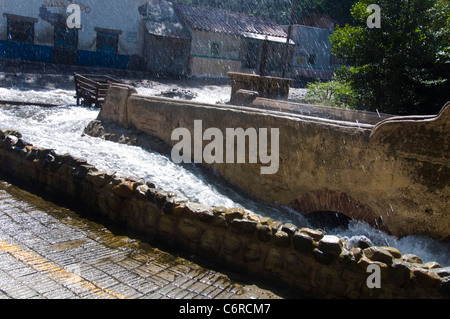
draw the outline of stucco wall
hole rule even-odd
[[[258,73],[262,57],[263,43],[263,39],[253,39],[231,34],[208,32],[201,30],[191,30],[192,39],[190,56],[191,60],[191,75],[198,76],[221,77],[227,77],[228,72],[235,72]],[[269,40],[267,44],[266,65],[265,70],[266,74],[280,75],[282,70],[285,51],[285,43]],[[254,68],[247,68],[245,64],[249,41],[255,43],[257,47],[256,52],[256,64]],[[218,49],[217,54],[213,54],[211,45],[214,43],[218,44]],[[289,51],[289,58],[292,59],[293,49]]]
[[[239,56],[241,41],[239,37],[231,35],[218,33],[213,33],[200,30],[192,30],[191,33],[192,38],[191,43],[190,60],[191,58],[190,74],[196,76],[225,77],[230,70],[240,70],[241,66],[241,62]],[[218,46],[217,54],[212,54],[212,43],[216,43]]]
[[[260,167],[268,165],[259,163],[223,163],[203,164],[213,168],[219,175],[250,194],[265,201],[291,206],[305,214],[321,210],[337,210],[351,217],[364,220],[397,236],[404,236],[410,234],[427,235],[435,238],[448,240],[450,235],[449,196],[450,192],[449,143],[449,103],[437,116],[389,118],[375,125],[334,120],[245,107],[210,105],[192,102],[141,96],[120,88],[111,87],[98,119],[108,119],[158,137],[173,147],[178,141],[170,140],[173,130],[180,127],[187,128],[193,136],[193,120],[202,120],[203,131],[207,128],[217,128],[225,132],[226,128],[279,128],[279,169],[275,174],[261,175]]]
[[[292,69],[290,76],[294,78],[301,77],[321,79],[331,79],[334,74],[334,69],[337,65],[335,59],[332,62],[332,56],[331,51],[332,47],[329,38],[333,31],[321,28],[302,25],[292,25],[292,40],[296,43],[294,56],[292,60]]]
[[[82,0],[74,3],[80,4],[81,14],[81,22],[82,28],[79,32],[79,39],[78,50],[96,51],[96,27],[108,29],[121,30],[122,34],[119,37],[119,54],[128,55],[142,55],[143,43],[143,33],[138,32],[141,19],[138,10],[138,6],[144,2],[140,0],[135,0],[131,2],[103,0]],[[52,13],[57,13],[66,14],[67,5],[73,3],[69,1],[45,0],[29,0],[21,2],[4,0],[0,0],[0,40],[6,40],[6,18],[2,16],[5,13],[29,17],[39,19],[35,26],[35,44],[49,46],[53,46],[54,32],[53,27],[49,22],[42,20],[39,16],[39,9],[42,6]]]
[[[189,40],[156,36],[147,32],[145,43],[144,56],[147,61],[147,69],[159,75],[164,75],[187,76],[189,71],[189,55],[190,45]]]
[[[298,25],[293,25],[292,38],[296,45],[293,62],[292,66],[295,68],[318,69],[326,70],[330,69],[331,48],[332,48],[329,37],[332,33],[332,31],[324,29]],[[310,59],[311,55],[315,56],[314,63],[311,63]]]

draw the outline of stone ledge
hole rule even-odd
[[[18,134],[13,135],[0,131],[0,162],[3,173],[34,186],[40,187],[50,194],[80,203],[89,211],[106,217],[120,225],[166,241],[174,246],[183,247],[214,262],[220,263],[257,277],[283,284],[291,289],[297,289],[301,295],[309,294],[316,298],[449,298],[449,270],[434,262],[422,264],[421,258],[403,254],[393,247],[367,247],[363,249],[352,246],[346,241],[314,229],[302,228],[250,214],[239,208],[212,207],[190,202],[186,199],[156,187],[152,182],[125,176],[117,172],[101,172],[84,160],[75,158],[67,154],[59,155],[54,150],[38,148],[22,141]],[[366,268],[370,265],[378,265],[381,270],[381,288],[368,288],[366,282],[369,275]]]
[[[222,163],[214,161],[203,166],[212,169],[229,183],[241,189],[252,196],[269,203],[288,205],[304,214],[310,211],[336,211],[351,218],[364,220],[373,226],[398,237],[410,235],[422,235],[448,242],[450,237],[446,223],[449,219],[447,197],[449,187],[446,182],[450,169],[448,162],[448,127],[450,103],[436,116],[418,117],[390,117],[378,123],[378,113],[371,114],[371,121],[377,125],[350,121],[360,119],[360,112],[346,111],[343,117],[323,108],[313,107],[315,111],[309,115],[293,112],[283,112],[282,101],[280,111],[252,106],[216,105],[190,101],[138,95],[122,88],[111,86],[106,101],[97,119],[113,121],[124,128],[131,128],[142,135],[140,139],[156,139],[169,147],[175,143],[171,138],[173,130],[179,127],[187,128],[191,134],[195,127],[195,120],[201,119],[203,128],[217,128],[223,132],[228,128],[279,128],[279,166],[276,174],[261,174],[261,163]],[[118,140],[122,143],[133,143],[134,139],[125,137]]]

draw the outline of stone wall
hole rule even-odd
[[[2,173],[22,182],[26,182],[53,195],[81,205],[85,211],[103,216],[125,227],[162,240],[170,244],[227,266],[244,273],[297,290],[302,297],[325,298],[450,298],[450,269],[433,262],[423,264],[418,256],[401,254],[396,248],[361,245],[352,246],[346,241],[313,229],[301,228],[251,214],[239,208],[213,207],[191,202],[177,194],[160,189],[148,181],[125,176],[119,172],[102,172],[83,160],[67,154],[60,155],[53,150],[36,147],[22,140],[19,132],[11,131],[0,132],[0,160]],[[381,288],[369,288],[367,283],[371,274],[367,272],[369,265],[379,266]]]
[[[234,104],[235,97],[239,90],[247,90],[257,92],[259,96],[264,98],[281,99],[287,99],[289,95],[289,87],[294,81],[288,78],[284,78],[265,76],[235,72],[228,72],[228,75],[231,81],[231,103]]]
[[[242,107],[231,105],[212,105],[180,100],[141,96],[133,90],[111,86],[98,120],[110,120],[124,127],[129,127],[160,139],[170,146],[174,146],[178,141],[172,141],[171,135],[175,128],[187,128],[193,137],[194,120],[202,120],[203,129],[216,128],[223,132],[228,128],[279,128],[279,170],[274,174],[261,174],[262,163],[202,163],[211,168],[229,182],[255,197],[268,202],[290,206],[304,214],[326,210],[339,212],[355,219],[363,220],[374,226],[400,237],[412,234],[429,236],[441,240],[450,240],[450,209],[448,200],[450,192],[450,164],[448,160],[450,140],[450,103],[446,105],[438,115],[428,116],[392,117],[383,115],[384,119],[378,122],[374,121],[375,114],[360,111],[326,112],[326,108],[297,106],[283,102],[272,102],[271,108],[268,101],[256,99],[254,107]],[[298,113],[277,111],[273,109],[279,106],[283,108],[296,109]],[[265,108],[260,108],[262,102]]]

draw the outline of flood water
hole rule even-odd
[[[9,105],[0,105],[0,130],[13,129],[21,132],[25,140],[36,146],[54,149],[57,154],[69,153],[76,157],[83,158],[101,170],[112,170],[121,172],[128,176],[143,178],[166,190],[171,190],[186,197],[191,201],[213,206],[240,207],[256,214],[285,222],[290,222],[300,227],[310,227],[309,222],[301,214],[286,207],[274,206],[251,200],[221,182],[220,177],[206,175],[195,164],[185,165],[174,164],[169,157],[140,147],[115,143],[84,135],[83,130],[90,121],[96,119],[99,110],[75,106],[74,90],[48,89],[44,91],[36,90],[24,90],[20,88],[0,88],[0,100],[18,100],[31,102],[35,101],[61,105],[57,107],[44,107],[32,105],[17,106]],[[410,253],[418,255],[424,262],[435,261],[444,266],[450,266],[450,244],[440,242],[421,236],[409,236],[399,239],[374,229],[362,222],[351,220],[347,227],[326,229],[327,234],[334,234],[353,242],[361,238],[367,239],[375,245],[396,247],[404,254]],[[213,103],[229,100],[230,88],[226,86],[204,86],[192,88],[195,93],[195,100]],[[172,88],[165,83],[146,88],[138,88],[138,93],[150,95]]]

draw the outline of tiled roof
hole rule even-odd
[[[192,29],[237,35],[253,34],[266,35],[276,37],[281,37],[286,38],[287,35],[281,26],[270,20],[261,17],[251,16],[240,13],[233,12],[220,9],[179,3],[173,3],[175,7],[184,20]]]

